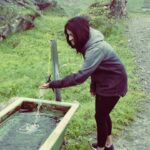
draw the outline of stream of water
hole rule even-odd
[[[30,112],[21,112],[17,111],[17,112],[13,114],[3,122],[0,125],[0,150],[11,150],[9,149],[16,150],[37,150],[47,138],[49,136],[56,126],[58,122],[58,120],[64,116],[63,112],[54,110],[49,110],[46,105],[46,107],[44,106],[43,108],[42,103],[38,103],[38,105],[36,111]],[[44,95],[45,90],[40,90],[39,93],[39,99],[42,99]]]
[[[40,119],[40,108],[42,104],[42,103],[39,102],[37,108],[37,112],[35,114],[35,118],[33,122],[29,123],[27,122],[17,130],[19,132],[25,134],[32,134],[32,133],[37,131],[39,128],[39,123],[38,123]],[[43,89],[39,89],[39,99],[45,98],[44,97],[45,90]]]
[[[60,119],[63,115],[64,116],[62,112],[54,110],[49,111],[47,110],[40,110],[41,104],[39,104],[36,112],[16,112],[16,113],[12,115],[2,123],[0,125],[0,150],[26,150],[37,150],[47,138],[55,128],[58,122],[57,121],[59,117]]]
[[[23,149],[30,150],[35,150],[39,149],[39,146],[46,140],[48,136],[53,130],[56,126],[56,121],[54,117],[50,117],[53,115],[51,114],[40,113],[40,118],[36,124],[33,122],[35,122],[35,118],[37,114],[37,112],[29,112],[21,113],[17,112],[0,125],[0,150],[11,150],[9,149],[16,150],[25,150]]]

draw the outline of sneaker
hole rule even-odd
[[[97,143],[93,143],[91,146],[92,150],[97,150],[97,146],[98,148]],[[103,150],[114,150],[114,146],[112,145],[109,147],[105,147],[105,149]]]
[[[93,143],[91,146],[92,150],[97,150],[97,143]]]
[[[112,145],[109,147],[105,147],[105,149],[103,150],[114,150],[114,146]]]

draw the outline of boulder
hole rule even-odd
[[[49,7],[55,7],[57,4],[55,0],[18,0],[0,0],[0,7],[1,11],[0,18],[0,41],[4,40],[8,35],[15,32],[24,31],[30,29],[34,27],[34,19],[39,16],[41,16],[41,11],[38,11],[45,9]],[[24,9],[24,8],[32,10],[32,14],[21,14],[17,12],[16,7],[16,6]],[[14,7],[12,6],[15,6],[15,9],[10,9]],[[11,7],[9,7],[10,5],[11,3]]]

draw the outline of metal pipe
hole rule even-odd
[[[54,80],[58,80],[59,78],[59,72],[58,67],[59,69],[58,60],[57,45],[56,41],[55,40],[51,40],[50,42],[51,46],[51,56],[52,66],[53,78]],[[56,101],[61,101],[61,94],[60,89],[54,89],[55,97]]]

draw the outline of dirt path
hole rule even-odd
[[[132,49],[134,53],[135,57],[135,62],[137,66],[136,76],[138,76],[140,80],[140,83],[146,95],[148,95],[148,98],[144,101],[140,103],[140,111],[137,115],[134,122],[128,127],[127,127],[126,131],[123,131],[120,136],[116,139],[115,140],[115,145],[116,149],[114,150],[150,150],[150,15],[143,16],[142,14],[138,14],[140,15],[133,16],[129,19],[127,36],[128,36],[129,41],[129,45]]]

